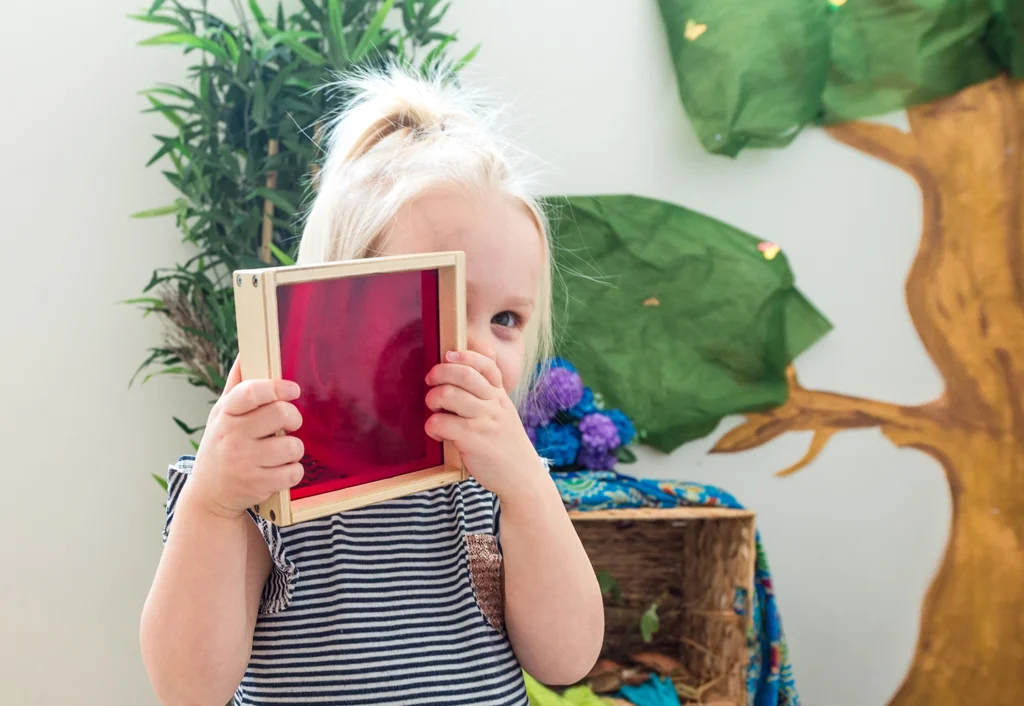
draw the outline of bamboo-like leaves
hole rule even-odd
[[[322,156],[313,139],[314,125],[347,97],[318,89],[353,67],[390,58],[416,60],[417,52],[402,53],[407,45],[420,50],[423,65],[441,65],[454,37],[436,31],[448,5],[438,0],[301,0],[285,8],[279,1],[271,12],[265,0],[245,0],[246,16],[233,23],[208,11],[203,0],[156,0],[132,20],[167,31],[139,42],[146,47],[172,47],[186,54],[201,54],[178,84],[157,84],[142,93],[145,112],[159,113],[167,122],[147,166],[156,164],[178,195],[174,202],[132,214],[138,219],[172,216],[178,235],[195,250],[180,263],[153,272],[141,295],[129,303],[166,321],[166,340],[150,349],[136,375],[182,377],[219,395],[225,375],[237,353],[232,270],[265,266],[257,257],[266,202],[273,204],[271,253],[277,264],[294,265],[294,249],[300,238],[299,207],[310,184],[311,167]],[[392,12],[402,9],[402,29],[386,28]],[[268,142],[276,139],[280,152],[268,157]],[[190,437],[201,430],[176,422]]]

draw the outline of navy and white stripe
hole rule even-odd
[[[472,535],[497,535],[498,506],[495,496],[473,481],[463,483],[281,529],[252,514],[270,548],[273,566],[262,597],[250,662],[234,701],[237,706],[329,704],[343,706],[527,706],[521,669],[506,637],[485,618],[473,590],[465,539]],[[170,494],[164,538],[172,522],[176,500],[192,467],[193,457],[182,457],[169,471]]]

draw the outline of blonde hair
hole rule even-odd
[[[512,399],[521,404],[537,373],[538,363],[548,357],[552,348],[551,263],[548,225],[536,196],[532,195],[521,169],[515,169],[513,147],[496,136],[491,126],[497,111],[485,111],[475,95],[453,84],[441,73],[425,78],[393,67],[386,70],[362,71],[343,81],[338,87],[352,96],[347,109],[332,119],[326,143],[326,158],[318,175],[317,193],[308,213],[298,253],[299,265],[374,257],[403,206],[430,190],[455,188],[463,192],[498,192],[522,204],[534,219],[542,241],[544,262],[535,313],[525,329],[526,352],[523,371]]]

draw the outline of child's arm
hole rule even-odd
[[[186,482],[154,581],[143,612],[141,631],[142,654],[155,692],[161,703],[167,706],[227,703],[241,681],[249,659],[255,623],[263,586],[270,572],[270,552],[254,522],[247,517],[223,517],[208,511],[195,499]]]
[[[302,442],[290,436],[274,436],[278,430],[293,431],[301,424],[300,414],[290,402],[298,396],[297,385],[280,381],[241,381],[237,363],[229,375],[225,393],[213,408],[197,457],[173,509],[172,526],[141,618],[140,637],[144,661],[158,699],[168,706],[227,703],[241,681],[251,653],[252,639],[263,588],[272,566],[268,545],[249,516],[246,509],[264,500],[274,492],[292,487],[302,476]]]
[[[492,359],[474,352],[461,352],[453,362],[435,367],[426,380],[434,388],[427,394],[427,404],[435,413],[427,422],[427,431],[433,438],[449,440],[456,445],[468,470],[482,485],[496,494],[501,504],[500,534],[505,566],[505,617],[510,640],[522,667],[538,680],[553,685],[572,684],[584,677],[598,659],[604,635],[603,603],[594,570],[565,510],[558,491],[527,436],[513,403],[502,388],[500,372]]]
[[[505,569],[505,617],[510,639],[520,662],[526,671],[539,680],[550,685],[570,685],[582,679],[598,660],[604,637],[604,613],[600,589],[591,563],[564,508],[560,495],[547,472],[536,458],[542,472],[534,477],[524,473],[520,484],[501,497],[501,543]]]

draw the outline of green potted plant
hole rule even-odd
[[[449,4],[438,0],[301,0],[301,8],[288,14],[279,2],[273,12],[265,11],[258,0],[232,0],[235,17],[229,20],[210,12],[206,0],[155,0],[147,11],[131,18],[157,27],[161,32],[141,42],[143,46],[173,46],[195,60],[181,85],[160,84],[142,92],[150,110],[167,119],[168,132],[154,136],[159,146],[146,166],[158,166],[179,195],[171,204],[134,214],[134,218],[171,217],[193,253],[184,261],[154,271],[141,296],[128,302],[164,319],[165,339],[151,349],[136,374],[145,373],[143,382],[157,375],[181,376],[191,384],[219,394],[237,347],[231,273],[236,268],[291,264],[300,233],[298,213],[315,180],[323,115],[344,107],[348,96],[330,87],[340,75],[355,68],[395,61],[425,71],[448,70],[452,75],[475,55],[476,49],[454,63],[445,56],[456,35],[438,30]],[[202,427],[193,427],[175,416],[174,420],[196,447]]]

